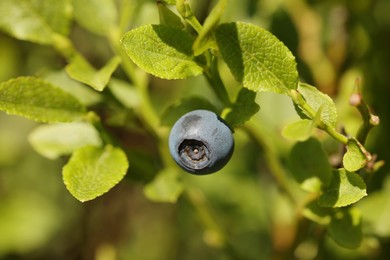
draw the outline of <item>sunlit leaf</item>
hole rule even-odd
[[[36,151],[42,155],[50,159],[55,159],[60,156],[70,154],[77,149],[87,145],[100,146],[102,143],[98,132],[92,125],[82,122],[77,122],[73,123],[68,123],[48,125],[43,125],[36,128],[29,134],[29,141]]]
[[[118,17],[117,11],[114,0],[73,0],[74,10],[74,15],[77,22],[85,28],[97,34],[104,35],[108,34],[116,26]]]
[[[121,41],[123,47],[131,59],[141,68],[157,77],[168,79],[183,79],[201,74],[203,71],[202,67],[196,62],[192,52],[192,46],[194,39],[191,35],[180,29],[166,25],[146,25],[132,30],[125,34]]]
[[[364,149],[360,143],[354,138],[350,138],[346,146],[347,150],[343,158],[343,165],[345,169],[351,172],[357,171],[358,170],[362,168],[367,164],[368,160],[366,153],[362,150]]]
[[[337,111],[334,103],[332,99],[327,95],[321,92],[316,88],[310,85],[303,83],[299,83],[298,91],[302,94],[308,104],[313,108],[316,113],[321,109],[321,114],[320,119],[327,124],[334,127],[336,126],[337,118]],[[299,115],[304,119],[308,118],[311,119],[310,116],[306,115],[299,107],[296,107]]]
[[[358,201],[367,195],[366,190],[366,185],[361,177],[357,174],[353,172],[349,172],[344,169],[333,170],[333,176],[331,184],[329,186],[319,198],[319,205],[323,207],[342,207],[347,206],[354,203]]]
[[[314,128],[314,125],[312,120],[304,119],[289,124],[283,128],[282,133],[283,136],[289,139],[300,141],[304,141],[308,139],[311,135]]]
[[[7,113],[22,116],[32,120],[43,122],[68,122],[80,120],[85,114],[85,107],[75,98],[71,95],[45,81],[31,77],[19,77],[21,78],[12,79],[0,84],[0,110],[4,111]]]
[[[72,95],[80,101],[83,105],[88,106],[94,105],[102,100],[102,96],[88,86],[85,85],[80,82],[73,79],[69,77],[65,70],[58,71],[51,71],[44,75],[44,79],[54,85],[60,88],[64,91]]]
[[[85,146],[78,149],[73,153],[69,161],[63,168],[63,179],[66,186],[70,193],[77,199],[82,202],[91,200],[107,192],[122,180],[126,173],[129,165],[126,155],[121,149],[108,145],[104,148],[91,146]]]
[[[66,70],[70,77],[86,84],[98,91],[102,91],[106,86],[109,81],[112,74],[120,63],[121,61],[120,57],[116,56],[110,59],[104,67],[99,70],[97,70],[92,66],[81,56],[78,54],[66,68]]]
[[[47,0],[43,1],[35,0],[0,0],[0,29],[10,34],[17,39],[30,41],[42,44],[52,44],[56,34],[60,34],[64,35],[68,34],[71,20],[72,8],[70,0],[65,0],[61,1],[55,0]]]
[[[298,80],[298,73],[296,67],[295,57],[293,55],[284,44],[268,31],[254,25],[241,22],[221,24],[216,31],[216,38],[218,46],[223,58],[227,64],[235,78],[247,88],[253,91],[266,91],[287,94],[289,90],[297,88]]]

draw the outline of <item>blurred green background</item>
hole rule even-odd
[[[28,133],[39,124],[21,118],[0,113],[0,259],[95,259],[100,260],[123,259],[155,260],[174,259],[192,260],[203,259],[319,259],[372,259],[390,256],[390,231],[384,232],[383,237],[369,236],[358,250],[342,249],[326,236],[317,236],[315,227],[309,229],[305,239],[294,252],[289,252],[296,229],[295,214],[297,209],[292,207],[287,198],[278,191],[265,158],[264,147],[254,144],[241,129],[235,132],[236,148],[232,160],[222,171],[212,175],[200,177],[183,173],[183,182],[190,190],[174,204],[153,202],[144,197],[143,185],[156,174],[158,166],[153,160],[156,151],[153,138],[138,129],[124,130],[116,129],[118,135],[127,140],[134,152],[129,154],[130,168],[127,178],[105,195],[87,203],[80,203],[69,194],[62,181],[61,168],[67,158],[48,160],[37,154],[28,143]],[[247,21],[269,30],[285,43],[297,58],[301,80],[316,86],[334,99],[338,108],[340,126],[353,134],[358,124],[358,113],[348,105],[348,98],[358,77],[366,100],[381,120],[380,126],[374,129],[368,140],[367,149],[383,160],[388,161],[390,142],[388,135],[390,131],[390,0],[230,0],[223,21]],[[55,50],[49,47],[16,40],[0,32],[0,82],[22,75],[46,76],[63,69],[65,62]],[[282,126],[297,119],[291,100],[277,94],[258,94],[261,110],[254,118],[273,146],[280,161],[284,164],[292,143],[280,136]],[[207,97],[212,103],[218,103],[203,77],[188,80],[170,81],[150,78],[150,89],[156,111],[162,111],[179,98],[195,95]],[[72,28],[71,38],[78,49],[98,68],[113,55],[106,40],[87,31],[75,23]],[[138,13],[132,27],[159,22],[156,1],[132,0]],[[375,174],[368,189],[369,193],[390,188],[383,185],[389,172],[389,164]],[[208,15],[215,1],[199,0],[190,2],[200,22]],[[110,103],[109,93],[103,93],[103,100],[96,105],[96,110],[104,110],[108,117],[119,116],[117,105]],[[238,86],[225,65],[221,64],[222,76],[231,95],[235,94]],[[325,144],[330,154],[335,144],[325,140]],[[121,78],[123,73],[118,70],[114,76]]]

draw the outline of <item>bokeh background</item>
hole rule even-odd
[[[131,149],[129,175],[110,192],[90,202],[81,203],[71,196],[62,182],[61,168],[68,158],[49,160],[36,153],[28,143],[28,135],[38,124],[25,119],[0,113],[0,259],[95,259],[100,260],[123,259],[151,260],[178,259],[188,260],[207,259],[341,259],[382,259],[390,255],[390,231],[384,232],[383,237],[369,236],[358,250],[347,250],[340,247],[325,235],[318,234],[314,224],[304,236],[304,243],[292,250],[296,225],[295,216],[296,210],[278,190],[264,151],[270,148],[256,144],[242,131],[235,131],[236,149],[231,162],[220,172],[213,175],[200,177],[183,173],[183,183],[191,188],[174,203],[156,203],[145,197],[143,189],[145,183],[152,180],[159,168],[153,137],[139,129],[113,129]],[[380,126],[374,129],[367,142],[367,149],[388,163],[390,156],[390,124],[390,0],[230,0],[222,21],[247,21],[270,31],[286,44],[296,57],[301,80],[317,87],[335,100],[339,114],[339,125],[352,135],[359,123],[359,115],[347,102],[358,78],[366,101],[381,120]],[[0,82],[22,75],[44,76],[62,73],[65,62],[55,50],[49,47],[16,40],[0,31]],[[283,126],[298,119],[290,100],[280,95],[263,93],[257,97],[261,110],[254,118],[267,137],[283,167],[292,143],[279,135]],[[200,95],[208,98],[213,104],[218,102],[202,77],[187,80],[169,81],[150,78],[150,89],[156,111],[161,111],[182,97]],[[98,68],[113,54],[105,38],[90,33],[74,22],[70,36],[77,48]],[[132,27],[159,22],[156,1],[140,0],[129,0],[138,9]],[[132,115],[118,113],[117,105],[110,102],[110,94],[105,92],[95,108],[118,120],[132,119]],[[389,172],[390,164],[385,164],[374,176],[368,188],[369,193],[385,189],[384,183]],[[190,2],[199,20],[203,21],[216,1],[198,0]],[[222,76],[232,96],[237,92],[238,86],[225,65],[221,64]],[[333,142],[325,141],[330,154],[334,146]],[[124,77],[119,69],[114,76]]]

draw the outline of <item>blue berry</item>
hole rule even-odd
[[[176,163],[185,170],[191,173],[200,175],[212,173],[217,171],[224,167],[230,159],[234,149],[234,141],[231,129],[228,126],[225,121],[212,112],[205,110],[194,110],[182,116],[174,125],[171,130],[169,138],[169,149],[172,156]]]

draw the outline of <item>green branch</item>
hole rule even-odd
[[[379,124],[379,117],[375,115],[371,114],[368,106],[363,100],[359,86],[359,80],[356,80],[355,85],[355,89],[354,93],[350,96],[350,100],[349,101],[351,105],[356,107],[361,115],[363,122],[359,129],[357,133],[356,138],[361,144],[364,144],[369,133],[373,127]]]
[[[242,128],[257,144],[263,148],[265,154],[265,158],[268,166],[279,187],[295,205],[297,202],[292,189],[290,185],[290,180],[287,179],[287,174],[282,166],[274,147],[270,140],[262,130],[262,127],[257,123],[251,120],[250,122],[242,127]]]

